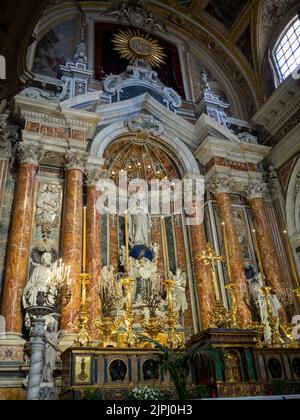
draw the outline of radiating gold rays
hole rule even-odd
[[[153,68],[156,67],[161,67],[165,62],[166,55],[164,52],[163,48],[159,45],[158,41],[153,39],[149,34],[144,34],[137,30],[124,30],[114,35],[112,41],[114,45],[114,49],[119,53],[121,58],[128,60],[130,64],[133,64],[137,59],[141,59],[145,61],[147,65]]]

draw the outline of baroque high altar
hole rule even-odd
[[[208,70],[181,44],[177,60],[169,42],[180,39],[180,33],[162,16],[153,14],[140,2],[125,2],[107,9],[86,4],[80,11],[73,4],[70,22],[46,29],[46,21],[41,21],[36,41],[29,49],[28,56],[35,80],[4,107],[0,116],[0,155],[1,262],[0,397],[23,397],[25,391],[41,398],[78,398],[85,388],[99,386],[108,398],[124,398],[136,386],[170,387],[170,379],[159,375],[154,368],[155,341],[173,348],[209,343],[224,349],[224,365],[205,373],[202,366],[193,366],[191,380],[194,385],[204,384],[211,390],[223,396],[264,394],[271,381],[282,380],[294,385],[300,382],[300,351],[291,320],[299,312],[300,286],[297,240],[290,242],[289,234],[293,234],[293,222],[286,221],[286,205],[294,215],[293,200],[299,200],[299,175],[291,174],[292,194],[286,198],[274,161],[282,158],[260,140],[267,135],[259,129],[270,116],[267,106],[256,113],[254,130],[239,102],[229,104]],[[176,185],[190,180],[192,206],[199,218],[196,223],[189,223],[191,215],[186,208],[176,209]],[[115,60],[124,68],[116,74],[104,72],[105,46]],[[79,43],[71,53],[67,38],[77,21],[80,25]],[[118,198],[125,173],[128,195],[116,203],[116,211],[112,211],[111,192]],[[149,193],[154,179],[160,181],[156,195],[156,211],[151,211]],[[203,186],[202,207],[193,187],[197,184]],[[42,326],[41,342],[36,342],[38,319]],[[169,77],[171,52],[176,78]],[[57,58],[64,47],[66,59],[62,62]],[[33,377],[40,377],[40,388],[34,385]],[[163,189],[163,181],[169,181],[169,189]],[[169,212],[161,212],[169,200]],[[167,71],[159,73],[160,66]]]

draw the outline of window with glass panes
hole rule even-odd
[[[279,74],[279,76],[281,81],[285,80],[296,68],[300,63],[300,21],[298,17],[290,24],[275,49],[274,54]]]

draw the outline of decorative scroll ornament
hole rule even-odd
[[[145,139],[149,138],[151,134],[156,137],[160,137],[163,133],[164,129],[162,123],[156,119],[151,115],[143,112],[135,117],[133,117],[125,122],[125,124],[131,132],[141,133],[138,138],[140,139],[144,138]]]
[[[166,24],[165,20],[158,19],[154,17],[153,13],[146,11],[144,7],[144,0],[133,0],[135,1],[124,2],[124,1],[117,5],[107,9],[101,15],[108,16],[112,16],[131,25],[131,26],[152,31],[156,30],[167,31]]]
[[[148,66],[153,67],[159,67],[165,63],[166,54],[164,52],[163,48],[159,45],[158,41],[153,39],[150,35],[141,33],[139,30],[134,31],[130,30],[121,31],[117,34],[115,34],[112,41],[115,47],[114,49],[120,54],[121,58],[125,59],[131,64],[135,63],[139,59],[143,60]]]

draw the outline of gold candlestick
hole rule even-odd
[[[163,216],[162,217],[162,224],[163,242],[164,256],[165,260],[166,272],[166,278],[169,278],[170,268],[169,256],[168,249],[167,237],[166,230],[165,220]]]
[[[258,261],[259,270],[263,280],[264,282],[265,278],[264,271],[261,257],[259,245],[257,235],[257,233],[255,229],[253,229],[253,237],[254,245]]]
[[[134,347],[136,343],[135,335],[134,335],[132,326],[133,324],[132,298],[132,291],[134,280],[135,279],[130,278],[126,278],[122,280],[122,285],[124,286],[126,294],[125,313],[125,322],[127,331],[125,340],[126,340],[127,345],[130,347]]]
[[[229,257],[228,245],[227,241],[226,226],[225,222],[222,222],[222,231],[224,244],[225,252],[226,261],[227,269],[229,279],[229,283],[231,280],[231,267]]]
[[[281,346],[283,342],[281,338],[279,333],[277,324],[278,324],[277,318],[274,316],[273,311],[272,305],[270,299],[272,288],[268,287],[262,287],[261,290],[265,297],[267,306],[268,319],[268,323],[270,327],[271,331],[271,345],[275,347]]]
[[[288,255],[289,262],[291,267],[292,275],[294,281],[297,289],[300,288],[300,282],[298,272],[296,265],[295,259],[293,253],[287,231],[285,229],[284,234],[285,245]]]
[[[216,301],[220,301],[221,299],[218,285],[217,276],[217,271],[216,264],[219,260],[221,262],[225,262],[224,256],[218,256],[210,243],[206,243],[206,250],[201,254],[196,257],[199,261],[203,262],[205,266],[210,266],[212,271],[213,283]]]
[[[86,207],[84,207],[83,214],[83,264],[82,262],[83,273],[87,272],[86,271],[86,254],[87,254],[86,250],[87,232],[87,211]]]
[[[92,345],[92,340],[89,333],[88,328],[90,317],[89,311],[87,303],[87,286],[89,282],[91,276],[83,272],[79,277],[81,280],[81,303],[78,315],[79,327],[79,331],[76,338],[74,342],[75,344],[81,347],[88,347]]]
[[[125,216],[125,238],[126,256],[126,272],[129,276],[130,267],[129,254],[129,231],[128,224],[129,226],[128,215],[128,211],[126,211]]]
[[[176,332],[176,322],[177,324],[179,314],[175,312],[174,313],[173,300],[173,292],[175,284],[174,280],[169,279],[164,282],[165,286],[166,284],[167,292],[167,298],[168,308],[167,315],[168,319],[167,323],[168,325],[168,344],[171,348],[180,346],[180,340]]]

